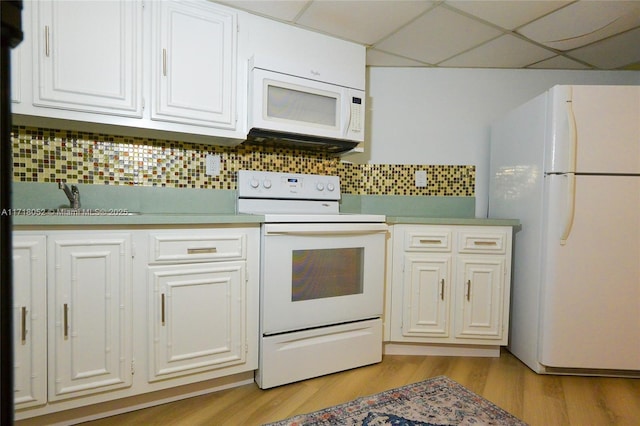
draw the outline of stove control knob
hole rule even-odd
[[[333,192],[335,188],[333,184],[332,183],[328,183],[327,186],[327,190],[331,192],[332,190]]]
[[[267,179],[266,178],[263,182],[263,187],[267,189],[271,188],[272,184],[271,180]]]
[[[317,190],[319,191],[323,191],[324,189],[324,184],[320,182],[319,181],[316,185]]]
[[[259,184],[259,181],[257,179],[253,178],[254,179],[251,179],[249,183],[252,188],[258,188]]]

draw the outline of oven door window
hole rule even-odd
[[[309,250],[292,250],[292,286],[291,301],[294,302],[359,294],[363,293],[364,248],[354,248],[317,249]]]

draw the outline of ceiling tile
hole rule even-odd
[[[504,35],[498,38],[444,62],[438,65],[448,67],[469,67],[502,68],[520,68],[556,55],[550,51],[511,35]]]
[[[640,25],[640,1],[579,1],[540,19],[518,30],[520,34],[547,46],[560,50],[568,50],[584,46],[598,40],[630,29]]]
[[[498,1],[492,0],[488,1],[466,0],[447,0],[447,4],[458,9],[492,23],[506,29],[511,30],[526,24],[570,3],[572,1]]]
[[[544,69],[567,70],[584,70],[591,69],[591,67],[561,55],[556,56],[531,65],[526,68],[535,69]]]
[[[640,28],[635,29],[624,33],[576,50],[568,52],[568,56],[577,58],[602,69],[613,69],[626,67],[633,64],[640,63]]]
[[[415,61],[393,55],[373,49],[367,49],[366,60],[366,66],[387,66],[410,67],[423,67],[429,65],[422,62]]]
[[[224,1],[210,0],[266,17],[370,46],[367,53],[367,64],[373,66],[444,66],[564,69],[629,69],[640,70],[640,42],[637,29],[640,25],[640,0],[228,0]],[[530,44],[517,36],[503,37],[513,31],[530,38],[540,45]],[[544,43],[556,52],[549,52],[539,46]]]
[[[499,30],[478,22],[442,7],[438,7],[431,10],[381,42],[375,45],[377,49],[425,62],[434,64],[501,34]]]
[[[376,1],[350,1],[316,0],[308,7],[297,21],[297,24],[311,28],[366,45],[373,44],[433,6],[433,1],[424,0]]]
[[[280,20],[292,22],[304,8],[309,1],[310,0],[289,0],[285,1],[273,0],[256,0],[252,1],[238,0],[219,1],[234,8],[245,10],[260,15],[274,18]]]

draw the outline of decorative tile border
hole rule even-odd
[[[176,187],[214,189],[236,189],[236,171],[242,169],[272,171],[286,171],[294,173],[337,174],[341,176],[342,189],[345,194],[372,195],[429,195],[474,196],[475,166],[363,165],[342,162],[332,155],[280,148],[247,146],[225,147],[165,140],[116,136],[104,134],[19,126],[12,128],[13,180],[24,182],[56,182],[62,180],[72,183],[110,185]],[[221,173],[215,177],[204,175],[206,154],[220,155],[221,161]],[[415,170],[427,170],[428,188],[415,188],[414,183]]]
[[[453,165],[387,165],[373,164],[357,165],[346,163],[339,163],[338,172],[342,179],[342,188],[345,193],[365,195],[405,195],[428,196],[475,196],[475,166]],[[415,173],[420,170],[426,171],[427,177],[427,187],[419,188],[415,186]]]

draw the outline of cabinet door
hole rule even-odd
[[[502,339],[503,335],[502,325],[503,321],[503,298],[505,278],[505,256],[490,256],[478,257],[458,256],[458,280],[455,299],[457,303],[456,316],[456,338],[467,338]]]
[[[449,329],[448,325],[450,298],[450,275],[451,256],[445,255],[421,254],[423,255],[405,255],[403,284],[404,294],[404,314],[402,332],[403,336],[449,337]]]
[[[142,116],[141,60],[142,56],[142,23],[141,2],[128,0],[108,1],[60,1],[42,0],[35,8],[33,28],[34,56],[34,105],[105,114],[138,117]]]
[[[230,12],[206,1],[191,2],[185,1],[165,1],[151,4],[153,8],[153,79],[151,119],[229,129],[234,129],[236,124],[235,98],[236,48],[236,14]]]
[[[49,400],[58,400],[112,390],[130,386],[132,362],[131,245],[129,234],[101,234],[93,232],[51,235],[49,241],[49,292],[48,297],[49,339]]]
[[[46,240],[44,235],[13,235],[13,286],[14,312],[13,316],[14,330],[14,398],[15,408],[19,409],[41,405],[46,403],[46,282],[46,261],[45,254]]]
[[[149,267],[148,278],[149,304],[149,325],[150,381],[158,380],[221,368],[244,363],[246,358],[245,344],[246,340],[246,283],[245,262],[209,263]]]
[[[23,98],[21,89],[23,85],[22,79],[25,77],[25,68],[23,65],[23,60],[26,52],[24,48],[19,46],[11,50],[11,55],[10,59],[11,63],[11,102],[18,104],[23,102]]]

